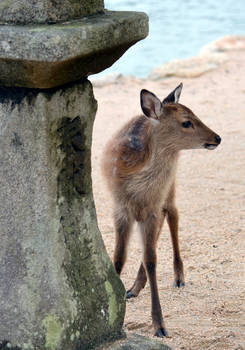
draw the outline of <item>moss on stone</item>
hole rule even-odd
[[[106,281],[105,284],[105,288],[108,295],[109,307],[108,309],[109,313],[109,324],[112,325],[113,325],[115,321],[118,316],[118,305],[116,299],[115,293],[113,290],[112,286],[109,281]]]
[[[57,315],[47,315],[43,321],[43,327],[44,325],[46,331],[45,333],[46,337],[46,341],[45,345],[46,349],[50,350],[54,350],[57,349],[59,344],[60,344],[62,332],[63,331],[62,326],[56,316]]]

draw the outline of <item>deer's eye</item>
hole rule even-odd
[[[193,126],[191,122],[192,121],[186,121],[182,123],[182,127],[187,128],[189,128]]]

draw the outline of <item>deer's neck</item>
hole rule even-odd
[[[160,138],[154,137],[153,133],[149,141],[151,145],[151,166],[155,167],[157,171],[162,173],[163,172],[169,173],[170,172],[175,174],[179,155],[179,151],[176,148],[174,144],[168,141],[168,138],[166,134],[165,138],[163,134],[162,138]]]

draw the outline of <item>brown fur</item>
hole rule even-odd
[[[137,296],[146,283],[148,277],[151,289],[152,307],[152,318],[155,334],[161,337],[167,334],[163,321],[157,286],[156,271],[156,250],[157,242],[165,216],[169,226],[172,240],[174,261],[175,285],[179,287],[184,285],[184,276],[183,265],[180,255],[178,236],[178,213],[175,203],[175,178],[179,151],[183,149],[204,148],[214,149],[222,140],[195,116],[191,110],[177,102],[182,88],[182,83],[162,102],[153,94],[145,90],[141,91],[141,106],[144,114],[129,121],[111,140],[106,147],[103,154],[102,169],[112,193],[115,205],[114,218],[116,237],[114,257],[114,266],[119,275],[126,260],[128,242],[133,222],[137,220],[142,237],[144,248],[143,260],[132,288],[127,293],[127,297]],[[187,121],[192,125],[185,128],[182,123]]]

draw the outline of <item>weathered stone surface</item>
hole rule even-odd
[[[144,13],[128,12],[113,12],[107,11],[105,14],[92,16],[75,21],[52,25],[12,26],[0,26],[0,86],[19,86],[35,88],[49,88],[61,85],[99,72],[111,66],[128,48],[139,40],[143,39],[148,33],[148,17]]]
[[[91,84],[85,80],[79,83],[61,88],[45,91],[14,88],[0,88],[0,164],[1,241],[0,258],[0,349],[6,349],[11,345],[17,349],[43,350],[78,349],[85,349],[95,342],[103,343],[104,339],[120,333],[123,321],[125,308],[125,293],[123,285],[117,276],[107,254],[97,226],[91,186],[90,152],[92,128],[96,107]]]
[[[163,340],[158,340],[152,339],[135,334],[128,334],[126,338],[115,342],[111,344],[104,346],[99,347],[94,350],[171,350],[171,348],[163,343]]]
[[[57,1],[43,0],[5,0],[0,2],[0,24],[18,24],[41,23],[51,23],[65,21],[78,18],[93,14],[104,10],[104,0],[61,0]]]

